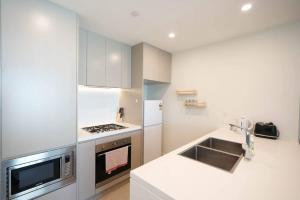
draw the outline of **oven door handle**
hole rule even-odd
[[[111,152],[109,151],[108,151],[104,153],[102,153],[98,154],[100,153],[96,153],[97,157],[103,156],[104,155],[108,152]],[[127,147],[131,147],[131,143],[130,145],[127,145],[119,148]],[[112,151],[114,150],[110,150]]]

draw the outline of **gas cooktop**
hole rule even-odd
[[[105,124],[103,125],[94,126],[81,128],[84,130],[90,133],[95,134],[107,132],[112,131],[118,130],[122,129],[127,128],[127,127],[115,124]]]

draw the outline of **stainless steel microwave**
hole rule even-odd
[[[58,189],[75,182],[75,146],[58,149],[37,154],[19,158],[8,160],[3,162],[2,171],[3,183],[3,193],[1,198],[7,200],[19,200],[32,199],[43,195],[50,192]]]

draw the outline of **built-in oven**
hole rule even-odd
[[[55,190],[75,182],[75,146],[63,148],[28,156],[10,160],[4,161],[2,173],[4,180],[3,188],[3,192],[2,199],[8,200],[12,199],[17,200],[32,199],[38,197]]]
[[[102,187],[103,186],[111,182],[116,179],[121,177],[129,173],[131,168],[131,139],[130,137],[110,142],[96,145],[95,162],[95,180],[96,188]],[[125,148],[127,157],[127,162],[124,164],[120,166],[109,172],[107,172],[106,162],[107,163],[108,162],[106,156],[111,152],[122,148],[123,152]]]

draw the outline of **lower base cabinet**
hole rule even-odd
[[[37,200],[76,200],[77,198],[76,182],[72,184],[65,187],[50,193],[36,199]]]
[[[77,160],[77,170],[78,190],[78,200],[85,200],[95,195],[95,140],[87,142],[81,143],[78,145]]]
[[[141,131],[135,131],[131,136],[132,154],[132,159],[133,157],[131,164],[131,170],[132,170],[142,165],[143,161],[142,160],[143,144],[142,141],[143,136]]]
[[[131,177],[130,182],[130,200],[163,200],[163,199],[155,194],[151,191],[149,190],[141,184],[140,184],[133,179]]]

